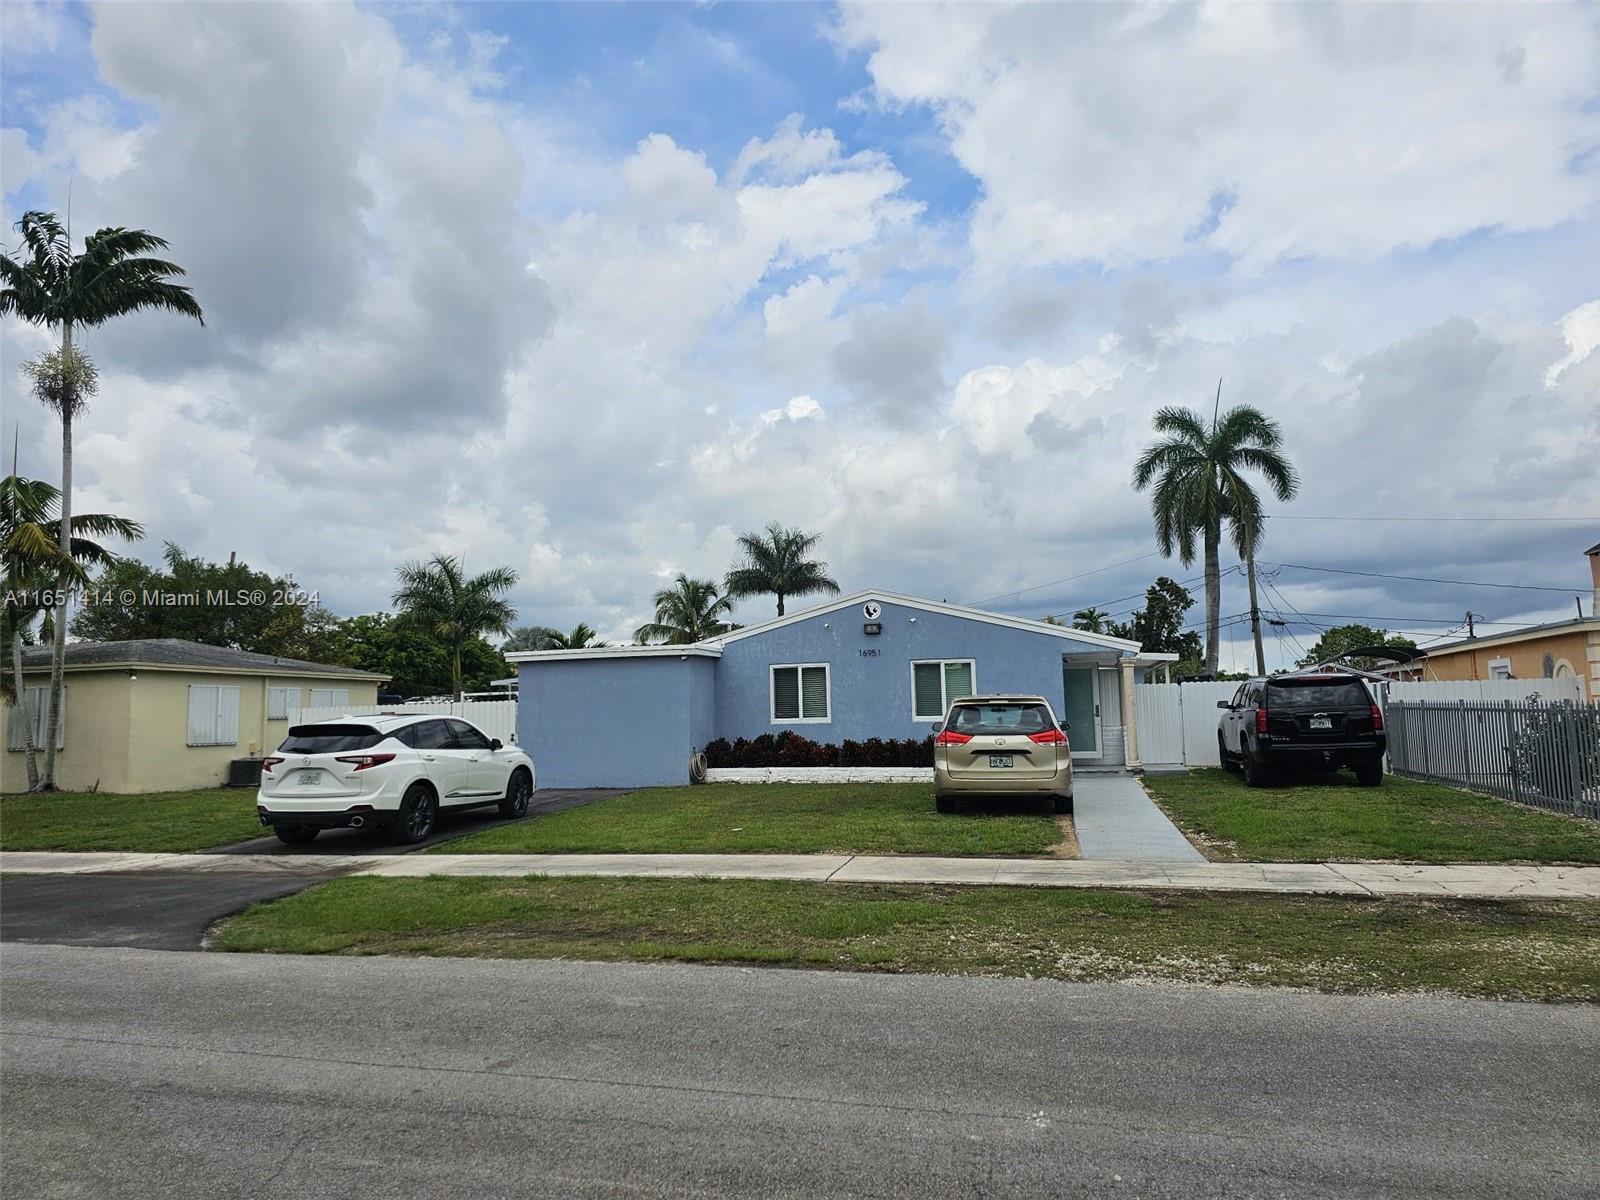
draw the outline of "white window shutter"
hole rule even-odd
[[[236,745],[239,739],[239,713],[241,688],[236,686],[218,688],[217,721],[217,745]]]
[[[45,749],[48,720],[48,687],[27,687],[20,703],[10,707],[7,722],[7,747],[18,752],[24,750],[24,720],[32,724],[32,743],[36,751]],[[57,732],[56,749],[64,749],[65,745],[70,686],[63,685],[62,706]]]
[[[190,685],[188,689],[188,723],[187,744],[191,746],[202,746],[215,744],[216,738],[217,696],[218,688],[213,685]]]

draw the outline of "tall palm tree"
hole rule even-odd
[[[827,574],[827,563],[806,558],[818,544],[821,536],[783,527],[777,522],[771,522],[762,533],[746,533],[737,539],[745,555],[745,562],[729,569],[722,592],[730,600],[765,594],[776,595],[778,616],[785,614],[784,598],[823,593],[836,594],[841,590],[836,581]]]
[[[732,601],[720,594],[716,584],[709,580],[692,580],[681,572],[672,587],[660,590],[654,596],[655,620],[639,627],[634,633],[636,643],[692,644],[728,631],[731,626],[723,619],[731,609]]]
[[[53,396],[38,392],[56,410],[62,425],[62,464],[59,546],[69,556],[72,529],[72,482],[73,422],[83,404],[83,390],[73,383],[73,336],[76,327],[96,327],[112,319],[146,309],[165,310],[192,317],[203,324],[203,313],[189,288],[173,281],[186,273],[177,264],[150,256],[169,244],[148,231],[105,227],[87,237],[82,253],[74,253],[69,232],[55,213],[28,211],[16,225],[23,238],[17,257],[0,253],[0,314],[60,330],[59,385]],[[64,602],[52,614],[54,636],[43,788],[54,789],[55,750],[63,690],[67,622]]]
[[[533,648],[539,650],[580,649],[605,648],[610,644],[599,638],[595,630],[585,623],[580,622],[569,633],[548,627],[540,627],[538,644]]]
[[[1251,559],[1262,538],[1264,523],[1260,497],[1244,474],[1248,469],[1262,475],[1279,501],[1289,501],[1298,490],[1298,474],[1281,452],[1280,426],[1252,406],[1235,406],[1219,417],[1221,381],[1209,426],[1201,413],[1178,407],[1162,407],[1154,418],[1154,430],[1167,436],[1148,447],[1136,463],[1132,482],[1141,491],[1153,482],[1152,509],[1159,549],[1169,558],[1175,551],[1185,567],[1194,562],[1197,535],[1203,543],[1206,601],[1205,673],[1215,675],[1219,657],[1220,585],[1219,551],[1224,523],[1241,558]]]
[[[469,642],[488,633],[507,634],[516,618],[514,607],[500,597],[517,583],[517,573],[509,567],[498,567],[467,579],[463,574],[460,561],[453,556],[435,555],[429,562],[409,562],[396,569],[400,584],[392,599],[401,614],[441,641],[451,653],[452,687],[458,701],[462,694],[462,650]]]
[[[32,623],[45,609],[44,594],[66,581],[77,585],[88,581],[88,568],[112,564],[117,557],[92,538],[113,536],[137,541],[145,532],[138,522],[107,514],[79,514],[72,519],[69,554],[63,555],[59,544],[60,522],[55,514],[61,493],[47,481],[22,479],[14,473],[0,481],[0,550],[3,554],[5,601],[3,639],[11,660],[11,676],[6,679],[0,671],[0,691],[14,705],[24,704],[26,694],[22,669],[22,646]],[[30,791],[41,787],[30,719],[22,720],[26,767]]]
[[[1106,633],[1109,619],[1109,614],[1097,608],[1091,607],[1075,611],[1072,615],[1072,627],[1086,632]]]

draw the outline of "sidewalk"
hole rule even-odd
[[[778,879],[836,883],[920,883],[1236,891],[1387,896],[1600,899],[1600,867],[1481,864],[1428,865],[1393,863],[1218,863],[972,858],[849,855],[563,854],[498,855],[488,854],[272,856],[185,854],[0,852],[0,872],[88,874],[125,873],[183,873],[303,876],[310,882],[337,875],[416,876],[519,876],[531,874]]]

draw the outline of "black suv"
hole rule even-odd
[[[1381,710],[1359,676],[1341,673],[1317,673],[1247,679],[1232,699],[1218,702],[1218,707],[1228,711],[1219,719],[1218,746],[1223,768],[1232,771],[1242,770],[1249,786],[1263,786],[1272,770],[1329,771],[1348,765],[1364,787],[1381,785],[1386,739]]]

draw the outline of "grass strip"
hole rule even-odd
[[[177,852],[204,849],[260,836],[263,832],[256,813],[254,789],[216,789],[131,795],[72,792],[6,795],[0,798],[0,849],[11,851],[124,851]]]
[[[1208,984],[1295,986],[1336,992],[1417,991],[1519,999],[1600,1001],[1600,902],[1337,897],[942,886],[861,886],[800,882],[531,876],[525,877],[346,878],[250,909],[219,928],[217,946],[234,951],[698,962],[1084,980],[1148,980]]]

